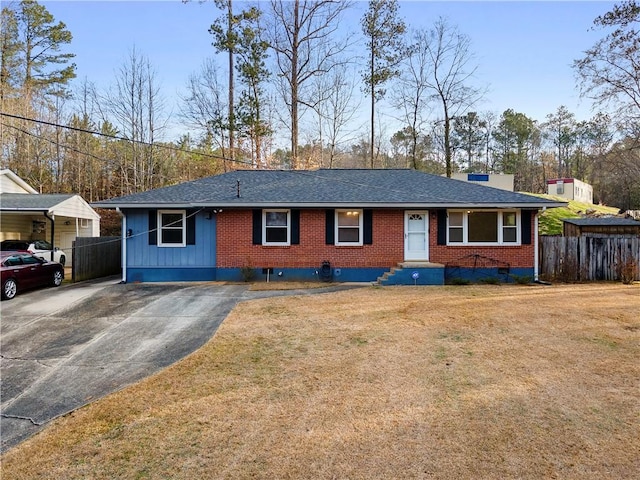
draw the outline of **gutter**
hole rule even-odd
[[[363,208],[386,209],[512,209],[516,208],[525,209],[542,209],[568,206],[567,202],[531,203],[518,202],[514,203],[402,203],[395,204],[380,202],[331,202],[321,203],[317,202],[303,203],[274,201],[270,202],[260,201],[262,202],[204,202],[182,203],[124,203],[120,204],[98,203],[91,204],[96,207],[118,210],[122,208],[145,209],[155,209],[172,208],[176,209],[199,208],[293,208],[301,209],[306,208],[322,209],[331,208]]]
[[[534,282],[539,282],[539,214],[537,211],[534,216]]]
[[[121,237],[121,258],[122,274],[121,283],[126,283],[127,273],[127,261],[126,263],[127,255],[127,232],[126,215],[121,211],[119,207],[115,209],[122,218]]]

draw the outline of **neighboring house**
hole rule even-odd
[[[631,218],[617,217],[591,217],[589,218],[577,218],[563,219],[563,236],[568,237],[578,237],[583,236],[598,237],[617,236],[640,237],[640,222]]]
[[[452,176],[453,179],[475,183],[486,186],[510,191],[514,191],[514,175],[512,174],[477,173],[453,173]]]
[[[579,202],[593,204],[593,188],[591,185],[574,178],[560,178],[547,180],[547,194],[554,195]]]
[[[73,194],[40,194],[23,180],[10,170],[0,170],[0,240],[45,240],[65,251],[69,257],[65,260],[67,265],[71,264],[72,243],[76,237],[97,237],[100,233],[100,217],[95,211],[81,196]]]
[[[235,171],[216,176],[95,203],[96,207],[117,208],[123,216],[123,281],[130,282],[193,280],[239,281],[251,271],[260,279],[285,280],[331,279],[343,282],[372,282],[385,275],[382,284],[442,284],[448,272],[455,272],[456,276],[471,278],[480,274],[496,276],[508,281],[515,275],[533,277],[537,275],[537,214],[540,209],[567,205],[563,203],[409,170],[321,170],[314,171]]]

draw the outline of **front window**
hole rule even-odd
[[[502,212],[502,239],[504,243],[516,243],[518,238],[517,233],[518,229],[516,212]]]
[[[165,210],[160,210],[158,213],[158,227],[159,239],[158,246],[171,247],[182,247],[186,245],[186,211],[182,210],[173,210],[169,211]]]
[[[362,232],[363,228],[363,217],[362,210],[336,210],[336,245],[363,245],[363,240]]]
[[[488,245],[511,244],[518,244],[519,232],[519,214],[515,211],[506,211],[469,210],[465,211],[448,211],[448,244],[481,244]]]
[[[477,212],[472,211],[467,213],[468,225],[468,243],[494,243],[498,242],[498,216],[497,212],[485,212],[483,211]]]
[[[290,245],[290,210],[263,210],[263,231],[264,245]]]

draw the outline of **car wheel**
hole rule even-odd
[[[2,287],[2,298],[7,299],[12,299],[16,296],[17,292],[17,284],[14,279],[10,278],[5,281]]]
[[[61,271],[57,270],[56,270],[53,275],[53,285],[56,286],[56,287],[61,285],[63,278],[63,274]]]
[[[63,254],[60,258],[59,264],[60,263],[63,267],[65,266],[66,258]]]

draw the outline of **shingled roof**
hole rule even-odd
[[[177,208],[200,207],[238,208],[257,207],[307,208],[366,207],[435,208],[439,207],[458,208],[538,208],[564,206],[565,203],[543,199],[535,196],[507,191],[407,169],[321,169],[313,171],[253,170],[242,170],[162,188],[94,203],[94,207],[115,208],[155,208],[170,207]]]
[[[75,196],[72,194],[33,194],[11,193],[0,193],[0,209],[4,211],[46,211]]]
[[[575,218],[570,218],[562,219],[562,221],[568,223],[579,226],[635,226],[640,227],[640,222],[633,219],[634,218],[617,217],[611,216],[613,217],[597,217]]]

